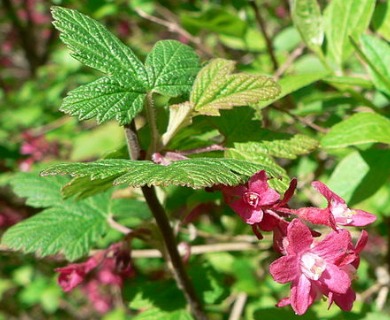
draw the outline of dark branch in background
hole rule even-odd
[[[29,8],[27,1],[23,1],[24,9],[28,18],[25,26],[19,18],[11,0],[3,0],[2,2],[4,5],[6,15],[9,17],[13,25],[19,36],[19,40],[29,67],[30,76],[35,77],[38,67],[46,63],[49,57],[51,47],[57,37],[53,26],[51,26],[49,37],[40,54],[39,50],[39,42],[36,38],[35,29],[36,31],[32,16],[32,8]]]
[[[178,286],[183,292],[193,315],[198,320],[206,320],[207,318],[202,309],[201,304],[197,296],[194,288],[184,267],[182,260],[178,251],[176,242],[173,231],[166,213],[156,195],[155,188],[153,187],[145,186],[141,188],[146,201],[155,219],[165,243],[166,252],[172,266],[172,271]],[[125,126],[125,130],[130,158],[133,160],[139,160],[140,156],[140,147],[137,133],[134,122],[134,121],[129,125]]]
[[[276,70],[279,68],[279,65],[276,58],[275,54],[273,50],[273,47],[271,39],[268,34],[266,29],[266,25],[265,22],[262,17],[259,9],[257,5],[255,0],[249,0],[249,4],[254,12],[256,21],[260,27],[262,33],[265,40],[268,53],[271,59],[273,65],[273,69]]]

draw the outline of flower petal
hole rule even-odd
[[[351,280],[347,273],[347,272],[332,264],[327,264],[326,268],[318,281],[325,290],[336,293],[341,294],[345,294],[351,285]]]
[[[301,253],[309,249],[313,241],[313,238],[309,228],[303,223],[298,219],[294,219],[288,227],[287,232],[288,245],[287,249],[288,253],[292,254],[292,253],[296,254]]]
[[[310,280],[303,275],[302,274],[296,282],[292,284],[291,289],[291,295],[290,297],[291,305],[294,310],[296,314],[301,315],[305,313],[310,305],[314,302],[316,296],[311,289],[311,284]]]
[[[337,231],[339,232],[334,231],[328,234],[321,242],[317,243],[315,247],[311,251],[321,257],[329,263],[334,263],[347,254],[351,241],[351,236],[349,232],[344,229]]]
[[[256,193],[260,196],[260,200],[258,204],[260,206],[269,205],[274,203],[278,201],[280,197],[279,193],[273,189],[268,186],[267,179],[268,181],[266,174],[264,170],[261,170],[251,177],[248,183],[248,188],[249,192],[252,192]]]
[[[333,301],[343,310],[346,311],[351,311],[353,306],[353,302],[354,302],[356,298],[356,294],[353,290],[352,288],[349,288],[345,294],[333,294],[331,299],[329,299],[329,307]]]
[[[352,222],[346,225],[351,226],[365,226],[374,222],[377,218],[376,216],[370,213],[360,210],[353,210],[357,213],[352,216]]]
[[[311,185],[326,198],[329,204],[331,203],[340,204],[345,204],[345,201],[339,196],[330,190],[326,185],[319,181],[313,181]]]
[[[285,206],[291,198],[293,195],[297,186],[297,179],[295,178],[293,178],[290,182],[288,189],[285,192],[281,201],[276,205],[279,206]]]
[[[295,214],[300,218],[313,224],[317,224],[329,226],[335,230],[337,226],[334,217],[329,209],[330,208],[323,208],[323,209],[312,207],[304,207],[297,210],[294,210],[293,214]]]
[[[273,262],[270,266],[270,272],[275,281],[281,283],[285,283],[290,282],[297,278],[300,274],[298,263],[297,256],[288,255],[290,256],[284,256],[280,258]]]
[[[261,222],[263,218],[263,211],[260,209],[255,209],[251,206],[249,205],[241,199],[240,199],[230,204],[230,206],[244,221],[246,223],[252,225]]]

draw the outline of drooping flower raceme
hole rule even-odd
[[[307,207],[291,211],[300,218],[308,221],[314,224],[319,224],[326,225],[335,229],[339,226],[365,226],[372,223],[376,220],[376,216],[362,210],[350,209],[342,198],[333,192],[324,184],[318,181],[314,181],[311,185],[327,199],[328,204],[326,208]]]
[[[310,229],[298,219],[294,219],[289,225],[287,231],[287,238],[285,251],[286,255],[273,262],[270,267],[270,272],[276,282],[283,283],[291,282],[291,296],[282,300],[277,306],[282,306],[290,304],[296,313],[300,315],[306,312],[307,308],[317,299],[322,295],[331,296],[332,301],[338,296],[342,296],[347,300],[354,299],[354,294],[351,288],[351,279],[348,271],[342,263],[346,261],[353,262],[356,258],[356,250],[350,250],[351,246],[351,237],[349,232],[345,230],[333,231],[326,236],[321,242],[315,242]]]

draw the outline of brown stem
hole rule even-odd
[[[183,292],[195,318],[199,320],[207,319],[207,318],[202,309],[201,303],[196,295],[194,288],[184,267],[182,260],[178,251],[172,228],[170,224],[164,209],[157,198],[154,187],[145,186],[141,188],[147,203],[156,221],[165,242],[165,246],[173,268],[172,267],[175,279],[179,287]]]
[[[388,270],[389,275],[390,273],[390,236],[388,236],[387,239],[387,245],[386,262]],[[388,232],[387,234],[390,234],[390,218],[386,218],[386,220],[385,221]]]
[[[273,48],[272,42],[267,32],[265,22],[260,13],[260,11],[257,5],[255,0],[249,0],[249,3],[252,8],[254,12],[257,23],[259,24],[260,28],[265,40],[268,53],[271,59],[273,65],[273,69],[276,70],[279,68],[279,65],[276,58]]]
[[[141,188],[146,201],[154,217],[159,228],[165,243],[166,252],[172,266],[172,270],[178,287],[182,290],[189,305],[193,316],[198,320],[206,320],[207,318],[202,309],[201,303],[196,295],[194,288],[185,269],[181,258],[177,248],[177,244],[170,224],[166,213],[156,195],[154,187],[145,186]],[[126,135],[130,158],[134,160],[140,159],[140,147],[134,121],[129,125],[125,126]]]

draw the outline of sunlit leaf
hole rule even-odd
[[[264,100],[268,100],[276,97],[280,92],[279,86],[270,77],[243,73],[233,73],[236,64],[232,61],[221,59],[214,59],[200,71],[196,79],[191,93],[190,100],[194,107],[194,111],[199,114],[210,115],[219,115],[219,109],[230,109],[235,106],[243,106],[257,103]]]
[[[373,82],[377,89],[382,91],[390,95],[390,47],[389,43],[382,40],[378,38],[368,35],[363,35],[361,38],[362,50],[365,55],[366,61],[369,67],[369,71],[372,78]]]
[[[354,0],[331,0],[324,11],[325,31],[327,42],[327,54],[340,66],[354,51],[349,39],[350,36],[357,39],[367,29],[373,13],[376,0],[362,0],[358,1]]]
[[[300,33],[303,40],[308,47],[316,51],[321,50],[320,48],[323,42],[324,34],[323,21],[319,4],[318,4],[317,0],[292,0],[291,5],[292,19],[295,26]]]
[[[368,143],[383,143],[390,144],[390,120],[376,113],[370,113],[358,113],[332,127],[330,131],[322,138],[321,145],[325,148],[341,148],[353,145],[356,145]]]
[[[153,91],[164,95],[175,96],[188,92],[191,88],[194,79],[199,69],[199,59],[193,49],[177,41],[172,40],[158,41],[150,53],[149,53],[145,62],[145,66],[149,76],[149,86]]]

